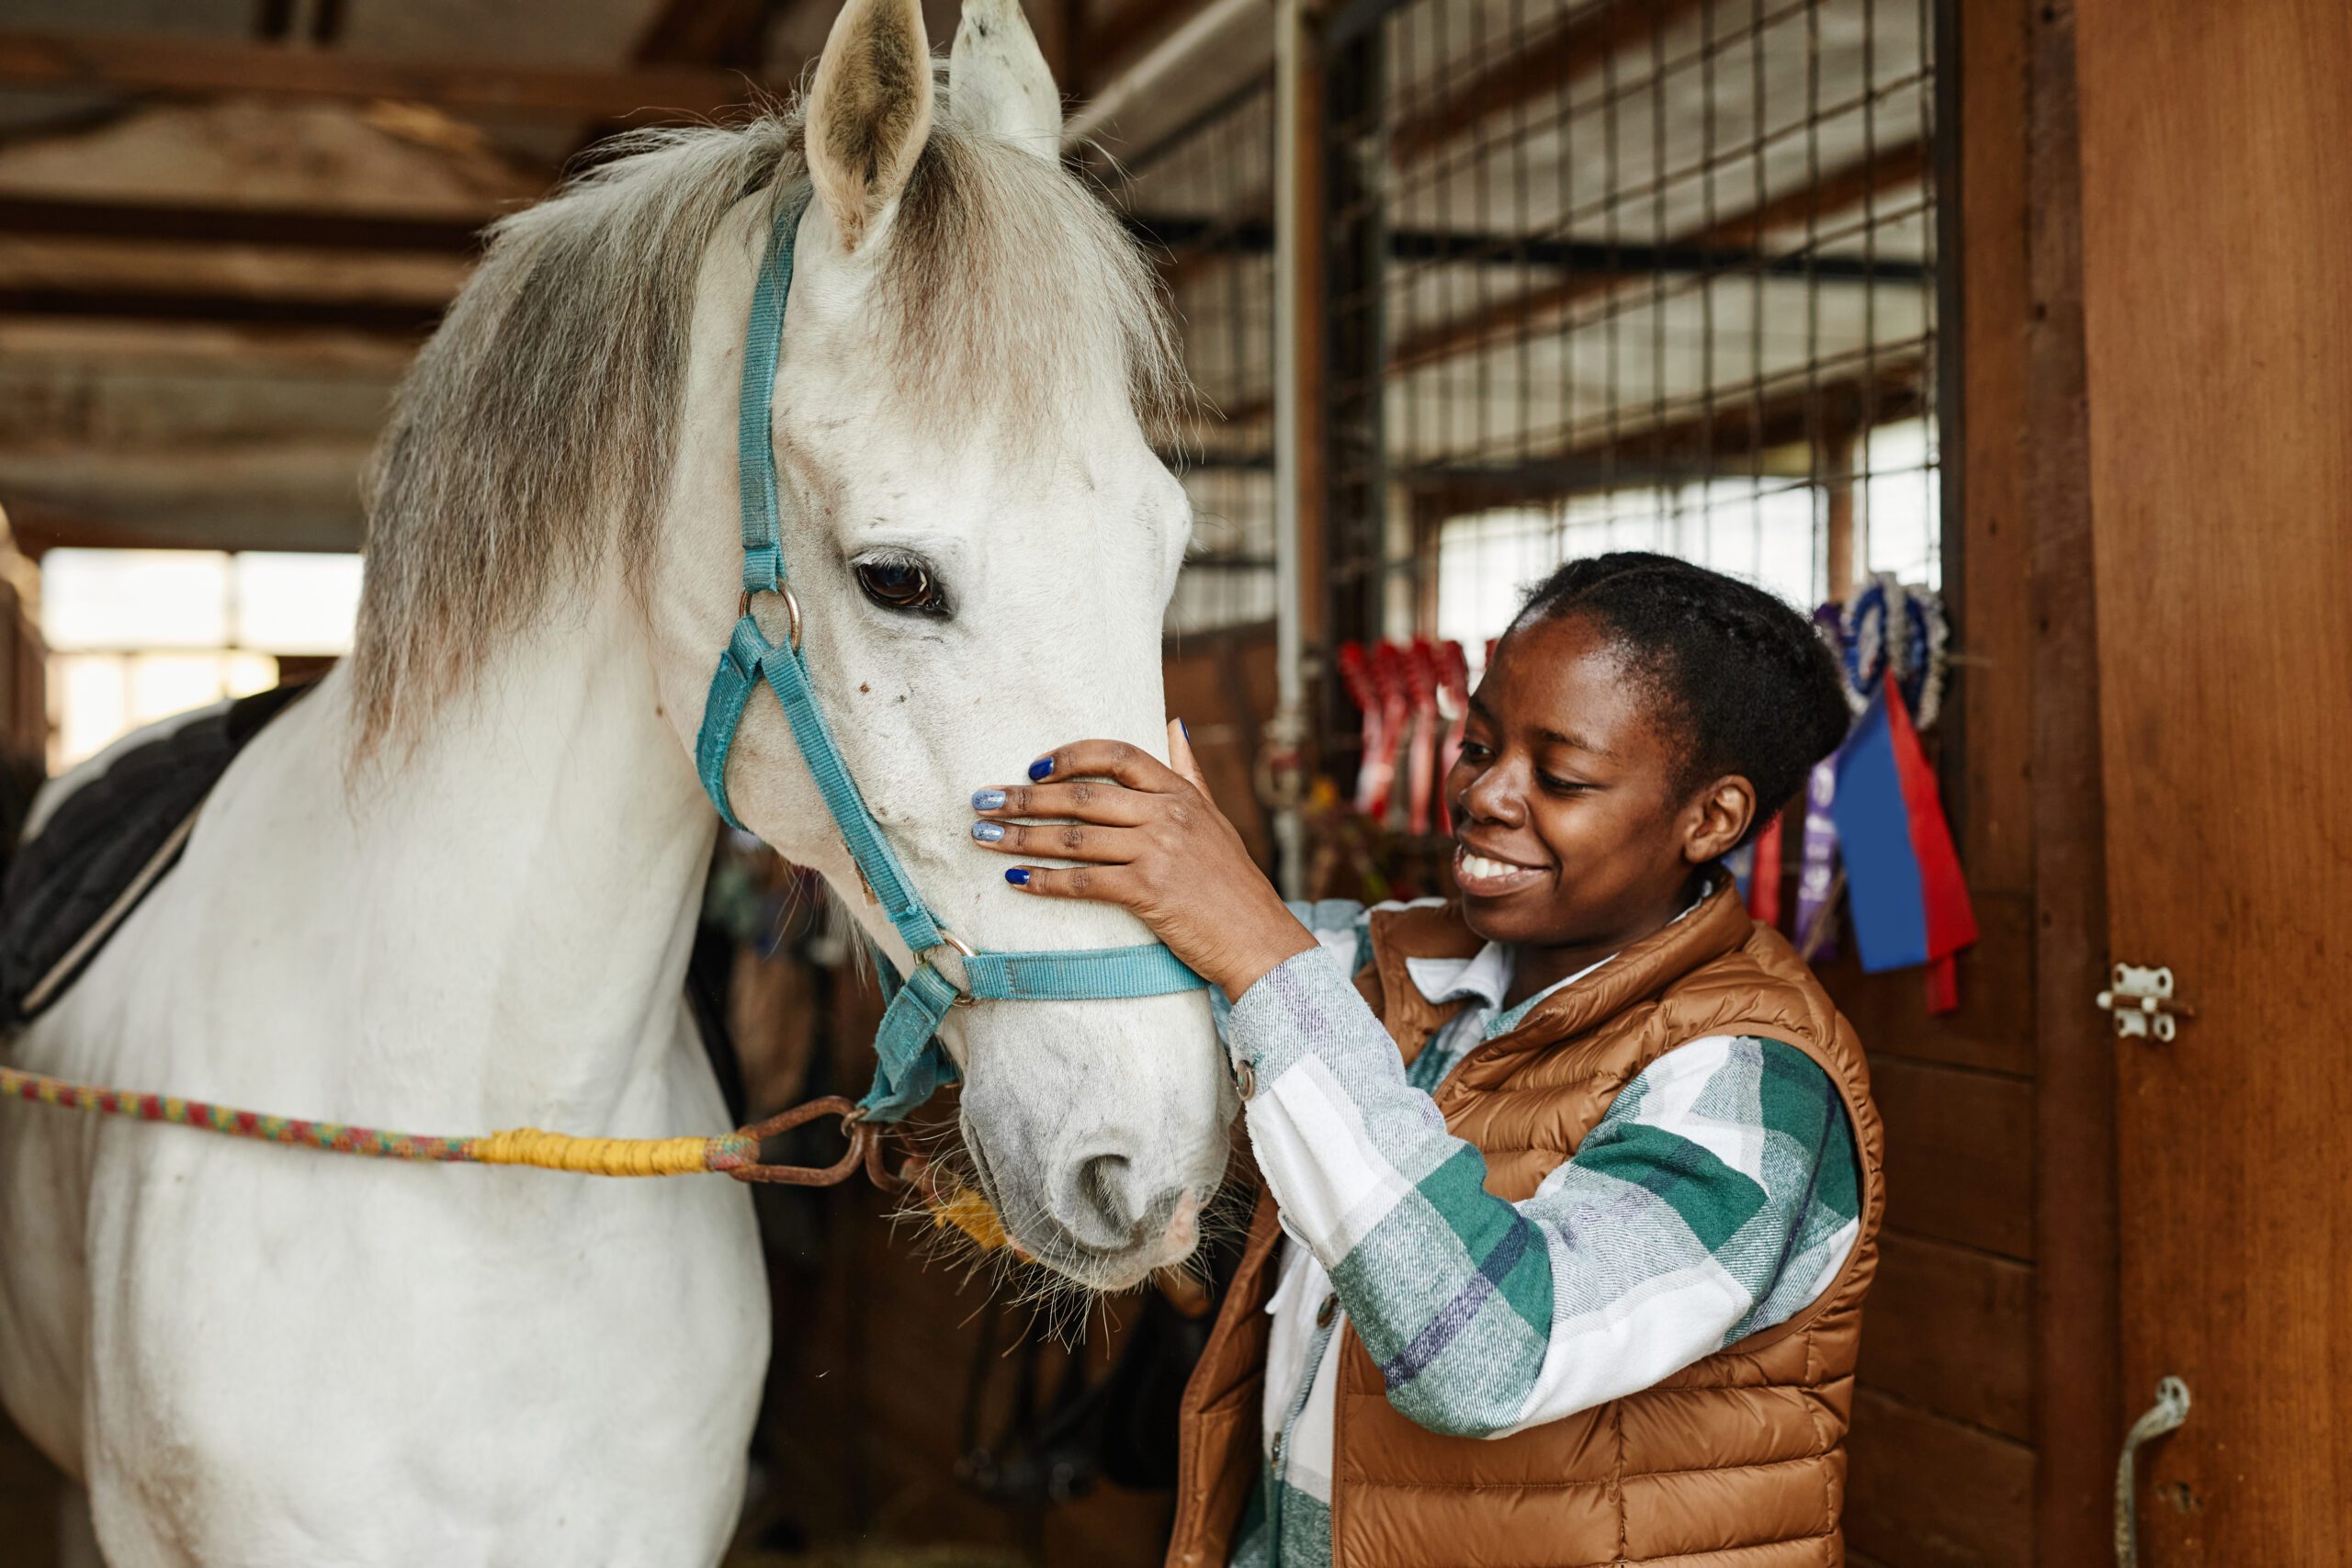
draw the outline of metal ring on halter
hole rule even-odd
[[[927,958],[927,954],[941,946],[953,947],[967,962],[977,957],[975,950],[944,927],[940,927],[941,942],[919,956]],[[967,970],[964,983],[956,986],[957,995],[951,1005],[956,1007],[970,1007],[976,999],[968,989],[969,982]]]
[[[802,613],[797,598],[788,584],[780,584],[775,588],[758,592],[777,593],[784,599],[788,615],[788,646],[797,653],[801,649],[803,626]],[[746,588],[739,595],[739,620],[750,614],[750,607],[755,595],[754,591]]]

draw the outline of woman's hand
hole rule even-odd
[[[1102,901],[1125,908],[1144,921],[1178,957],[1235,1000],[1269,970],[1315,944],[1315,937],[1288,912],[1249,853],[1238,834],[1210,799],[1180,725],[1170,724],[1171,768],[1127,743],[1090,739],[1057,749],[1030,766],[1032,783],[975,791],[973,837],[981,846],[1018,858],[1081,862],[1061,869],[1025,864],[1007,870],[1007,883],[1031,896]]]

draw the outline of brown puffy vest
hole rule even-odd
[[[1731,1033],[1773,1038],[1806,1053],[1841,1090],[1860,1153],[1863,1207],[1859,1238],[1838,1280],[1806,1310],[1638,1393],[1501,1439],[1473,1439],[1431,1434],[1392,1409],[1378,1369],[1351,1326],[1341,1342],[1330,1523],[1335,1568],[1583,1568],[1669,1562],[1690,1568],[1766,1568],[1840,1563],[1844,1455],[1862,1300],[1872,1275],[1883,1205],[1882,1134],[1858,1041],[1783,938],[1750,920],[1728,885],[1690,915],[1537,1005],[1515,1030],[1472,1050],[1435,1093],[1452,1132],[1486,1153],[1490,1192],[1521,1201],[1572,1154],[1625,1085],[1667,1050],[1703,1037]],[[1183,1401],[1179,1507],[1168,1568],[1223,1568],[1262,1462],[1261,1416],[1276,1223],[1272,1202],[1261,1198],[1244,1258]],[[1451,907],[1381,913],[1373,918],[1374,959],[1357,983],[1409,1061],[1460,1004],[1429,1004],[1405,971],[1406,957],[1469,957],[1481,946]]]

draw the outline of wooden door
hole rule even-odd
[[[2116,1042],[2124,1426],[2168,1373],[2185,1379],[2194,1402],[2185,1427],[2152,1450],[2142,1467],[2142,1562],[2158,1566],[2352,1563],[2352,6],[2334,0],[2077,0],[2086,357],[2111,959],[2173,968],[2181,998],[2199,1010],[2172,1043]]]

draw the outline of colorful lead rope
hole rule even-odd
[[[107,1116],[194,1127],[232,1136],[376,1158],[422,1162],[524,1166],[601,1176],[646,1177],[740,1170],[757,1166],[760,1139],[751,1128],[716,1136],[649,1139],[582,1138],[533,1129],[513,1129],[473,1137],[435,1136],[254,1112],[200,1100],[85,1085],[13,1068],[0,1067],[0,1096]]]
[[[112,1089],[0,1066],[0,1097],[101,1115],[182,1126],[263,1142],[396,1161],[515,1166],[603,1177],[636,1178],[723,1172],[741,1180],[810,1186],[833,1185],[863,1168],[886,1191],[913,1185],[934,1226],[959,1230],[985,1253],[1011,1245],[995,1212],[978,1192],[944,1179],[923,1161],[895,1176],[883,1167],[879,1129],[857,1118],[851,1100],[828,1096],[723,1135],[643,1139],[587,1138],[523,1127],[468,1138],[427,1135],[256,1112],[186,1098]],[[764,1139],[824,1116],[841,1117],[851,1143],[847,1154],[831,1168],[763,1165],[758,1157]]]

